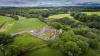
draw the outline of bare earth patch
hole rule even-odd
[[[53,40],[58,36],[59,36],[60,33],[58,32],[60,31],[50,26],[47,26],[40,29],[34,30],[27,30],[14,33],[12,33],[12,35],[16,35],[24,33],[28,33],[41,39],[48,41],[49,40]]]

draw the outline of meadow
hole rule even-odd
[[[14,33],[12,32],[17,32],[21,31],[26,30],[38,29],[43,27],[47,25],[45,23],[40,21],[39,19],[35,18],[28,18],[30,19],[25,19],[14,22],[13,26],[11,28],[8,32]]]
[[[82,12],[85,13],[88,15],[91,15],[96,14],[100,16],[100,12]]]
[[[67,17],[71,19],[74,17],[70,16],[70,14],[59,14],[57,15],[52,15],[48,17],[52,19],[50,20],[54,19],[58,19],[62,18]]]

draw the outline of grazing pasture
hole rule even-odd
[[[83,12],[81,13],[86,13],[87,15],[91,15],[96,14],[100,16],[100,12]]]
[[[48,26],[43,22],[42,22],[37,18],[28,18],[30,19],[25,19],[17,21],[16,21],[8,32],[12,33],[15,32],[26,30],[37,29],[41,28],[45,26]]]
[[[70,16],[70,14],[56,14],[58,15],[53,15],[49,16],[49,18],[54,19],[58,19],[62,18],[67,17],[71,19],[74,17]]]

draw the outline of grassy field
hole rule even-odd
[[[44,41],[40,39],[25,33],[21,35],[16,37],[14,40],[15,41],[11,44],[16,46],[21,50],[26,50],[33,49],[33,50],[37,48],[40,48],[47,45],[47,42]]]
[[[46,24],[42,22],[38,19],[36,18],[29,18],[31,19],[26,19],[20,20],[15,22],[12,27],[8,32],[12,33],[15,32],[21,31],[24,30],[37,29],[41,28],[45,26],[46,26]]]
[[[100,12],[83,12],[81,13],[86,13],[88,15],[96,14],[100,16]]]
[[[15,21],[13,18],[5,16],[0,16],[0,25],[2,25],[3,23],[2,29],[1,27],[0,32],[4,32],[5,30],[5,32],[12,26]]]
[[[4,31],[9,33],[16,32],[24,30],[36,29],[40,28],[44,26],[46,26],[46,24],[42,22],[37,18],[31,18],[27,19],[24,17],[19,17],[19,20],[17,21],[10,17],[4,16],[0,16],[0,25],[5,24],[3,26],[0,30],[0,32],[4,32]]]
[[[73,17],[69,15],[71,14],[57,14],[59,15],[55,15],[49,16],[49,18],[54,19],[58,19],[62,18],[67,17],[72,19]]]
[[[48,48],[41,48],[41,49],[31,52],[25,55],[26,56],[63,56],[63,55],[59,50]]]
[[[60,19],[66,17],[77,22],[78,22],[80,21],[76,20],[71,16],[69,15],[71,14],[59,14],[55,15],[49,16],[50,20]]]
[[[23,51],[28,50],[32,50],[24,55],[25,56],[63,56],[63,54],[58,50],[47,47],[47,45],[48,45],[46,41],[40,39],[26,33],[22,33],[24,34],[18,36],[13,40],[15,41],[10,44],[7,46],[12,46],[10,45],[16,46],[19,50]]]
[[[14,21],[14,19],[10,17],[4,16],[0,16],[0,24],[5,22],[9,22],[9,23]]]

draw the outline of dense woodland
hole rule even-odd
[[[96,7],[91,8],[93,7],[87,8],[89,7],[84,8],[86,7],[82,8],[72,8],[74,7],[70,8],[33,8],[35,9],[31,8],[19,8],[21,7],[17,8],[16,7],[12,8],[1,8],[0,11],[0,15],[6,15],[10,16],[15,17],[13,16],[18,15],[26,17],[37,17],[42,14],[55,14],[68,13],[69,11],[73,12],[71,11],[76,12],[90,12],[88,11],[93,12],[98,11],[96,12],[100,11],[100,8],[94,8]],[[9,14],[10,14],[11,15],[9,15]]]
[[[59,36],[57,36],[57,38],[53,40],[46,41],[46,44],[43,46],[43,43],[40,44],[37,44],[37,43],[33,43],[35,40],[34,39],[32,43],[25,42],[23,43],[21,42],[22,45],[25,44],[25,47],[22,47],[20,48],[19,46],[17,46],[19,44],[15,41],[18,40],[17,38],[21,37],[23,37],[28,34],[25,33],[25,35],[22,34],[22,36],[19,35],[13,36],[10,33],[7,33],[7,32],[2,32],[0,33],[0,56],[44,56],[44,54],[45,54],[45,56],[100,56],[100,15],[96,14],[89,15],[85,13],[82,13],[82,12],[100,12],[100,8],[0,8],[0,16],[7,16],[7,17],[10,17],[15,20],[16,22],[19,21],[21,19],[19,18],[20,15],[21,17],[26,17],[26,19],[32,19],[32,18],[36,18],[39,19],[41,22],[45,23],[46,25],[51,26],[54,28],[58,30],[61,30],[62,32],[59,34]],[[72,17],[72,19],[68,18],[69,17],[57,18],[57,19],[49,18],[49,16],[52,16],[52,15],[58,15],[58,14],[69,14]],[[42,49],[42,48],[50,48],[50,50],[49,51],[58,53],[60,52],[61,54],[50,53],[48,54],[48,51],[47,50],[44,50],[44,49],[42,50],[42,51],[37,51],[38,49]],[[0,28],[2,28],[6,24],[6,22],[0,23]],[[48,18],[48,21],[45,21],[45,19],[42,18]],[[42,52],[44,50],[46,53],[43,54]],[[30,46],[30,47],[26,47],[26,44],[25,43],[27,43],[27,46]],[[53,50],[57,50],[57,51],[51,51],[52,48]],[[22,40],[22,41],[29,41],[29,40]],[[42,42],[38,40],[37,42]],[[30,35],[25,37],[29,37]],[[32,53],[35,53],[35,54],[32,54]],[[35,51],[37,51],[37,53]],[[41,52],[42,54],[40,54]],[[21,40],[19,41],[20,42]],[[38,55],[35,55],[38,54]]]

